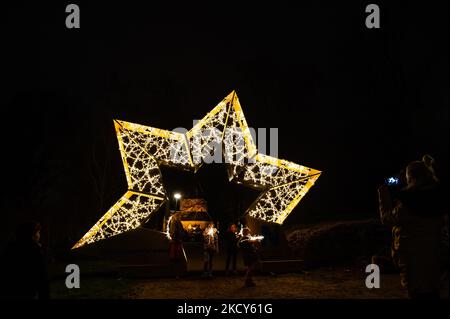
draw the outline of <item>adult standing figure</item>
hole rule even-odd
[[[256,286],[253,280],[253,273],[258,263],[259,257],[257,252],[256,243],[258,240],[253,238],[251,235],[251,231],[247,226],[243,230],[243,234],[238,243],[240,250],[241,248],[244,264],[246,268],[245,281],[245,287],[252,287]]]
[[[2,266],[1,264],[3,278],[2,295],[8,299],[49,299],[49,284],[47,267],[47,263],[40,244],[40,235],[41,227],[39,223],[31,222],[25,222],[19,225],[16,232],[16,240],[8,246],[2,257]]]
[[[225,241],[224,239],[225,248],[227,253],[225,269],[227,276],[230,272],[230,263],[231,265],[231,270],[233,274],[237,274],[237,268],[236,270],[237,262],[238,246],[238,242],[240,237],[237,231],[237,226],[233,222],[229,227],[225,235]]]
[[[379,207],[381,222],[385,225],[391,226],[393,235],[392,256],[394,262],[400,270],[401,282],[407,290],[410,298],[439,298],[439,282],[440,276],[439,253],[443,215],[445,211],[444,200],[439,181],[435,174],[434,160],[426,154],[421,161],[411,162],[406,168],[406,185],[394,198],[388,187],[384,185],[379,188]]]
[[[174,213],[169,220],[168,231],[170,239],[169,248],[169,257],[170,261],[174,264],[175,268],[176,275],[177,279],[181,274],[182,269],[182,265],[181,265],[184,260],[184,253],[183,244],[184,230],[183,226],[181,222],[179,213]]]

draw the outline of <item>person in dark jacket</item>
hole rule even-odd
[[[2,274],[4,282],[2,289],[5,298],[10,299],[49,299],[49,284],[47,268],[47,263],[41,248],[40,242],[40,234],[41,228],[39,223],[33,222],[26,222],[19,225],[16,232],[16,241],[9,245],[4,252],[2,260]]]
[[[236,266],[237,262],[238,246],[238,242],[240,237],[238,233],[237,232],[237,227],[235,223],[231,224],[226,233],[224,242],[225,244],[225,248],[227,253],[225,270],[227,275],[229,274],[230,268],[230,262],[231,264],[231,270],[233,274],[237,274]]]
[[[426,156],[420,161],[415,161],[409,164],[406,169],[407,185],[394,199],[387,186],[380,186],[379,191],[379,207],[381,220],[383,224],[391,226],[393,235],[392,256],[394,262],[400,271],[402,285],[407,289],[410,298],[439,298],[439,279],[440,275],[439,256],[443,211],[443,198],[439,183],[432,167],[433,161],[430,156]]]
[[[258,262],[259,258],[257,252],[256,246],[255,245],[258,240],[252,238],[249,227],[245,227],[242,232],[242,236],[239,240],[238,245],[242,252],[243,259],[245,267],[246,267],[245,284],[246,287],[252,287],[256,285],[253,280],[253,272]]]

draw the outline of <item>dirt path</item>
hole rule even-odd
[[[226,299],[241,298],[245,299],[258,298],[283,299],[283,298],[304,299],[402,299],[407,297],[399,282],[399,276],[394,274],[390,275],[381,274],[380,289],[368,289],[365,285],[365,276],[360,271],[343,268],[330,269],[322,267],[303,274],[287,274],[275,276],[255,276],[257,286],[252,288],[243,288],[243,276],[218,276],[212,279],[203,279],[198,275],[191,275],[190,277],[178,279],[172,278],[145,279],[89,277],[81,280],[81,289],[67,289],[62,280],[52,282],[52,298],[74,298],[113,299],[117,298],[144,299],[160,298],[165,299]],[[448,298],[448,286],[441,293],[441,298]]]
[[[335,270],[319,269],[305,274],[288,274],[275,276],[260,276],[255,278],[258,287],[250,288],[243,288],[243,277],[218,277],[208,280],[196,278],[155,280],[149,280],[138,284],[133,291],[134,298],[223,298],[281,298],[390,298],[406,298],[406,294],[400,286],[398,275],[384,275],[381,280],[381,287],[377,289],[368,289],[365,285],[365,279],[362,275],[347,271],[343,269]]]

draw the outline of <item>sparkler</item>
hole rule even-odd
[[[172,239],[170,235],[170,224],[173,217],[173,216],[174,215],[170,216],[167,222],[166,229],[166,235],[169,240],[171,240]]]
[[[260,235],[251,235],[250,237],[249,235],[249,240],[252,241],[262,241],[264,238],[264,236]]]

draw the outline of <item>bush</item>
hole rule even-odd
[[[296,256],[304,259],[307,265],[312,266],[322,266],[334,264],[346,264],[355,262],[359,258],[370,259],[371,255],[376,254],[389,255],[390,250],[391,234],[389,229],[381,224],[378,220],[372,219],[371,220],[355,221],[337,222],[322,224],[290,231],[287,235],[290,246]]]

